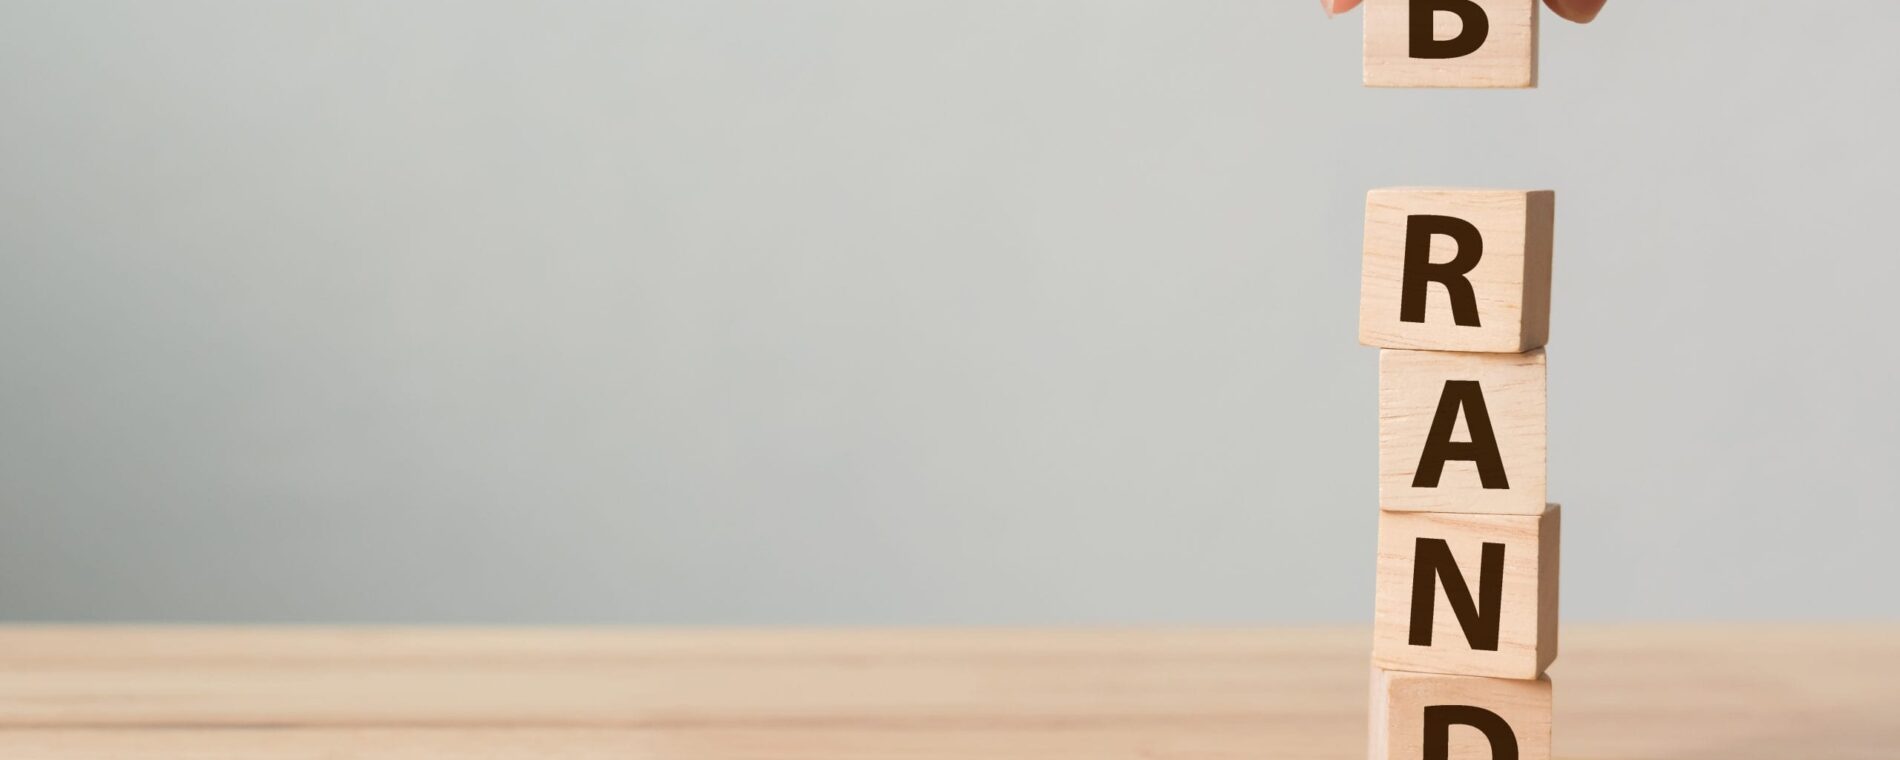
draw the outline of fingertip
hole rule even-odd
[[[1331,17],[1351,10],[1360,4],[1362,0],[1320,0],[1323,10]]]
[[[1547,0],[1548,4],[1555,13],[1561,17],[1576,23],[1589,23],[1597,17],[1606,3],[1606,0]]]

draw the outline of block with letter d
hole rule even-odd
[[[1373,675],[1370,755],[1371,760],[1551,760],[1552,684],[1547,678],[1532,680],[1507,680],[1375,670]]]
[[[1421,188],[1376,189],[1368,194],[1364,238],[1359,335],[1362,344],[1383,348],[1444,351],[1519,353],[1543,346],[1548,338],[1555,193],[1546,191]]]
[[[1554,504],[1538,516],[1381,512],[1376,588],[1373,662],[1382,669],[1519,680],[1537,679],[1557,656],[1561,509]]]

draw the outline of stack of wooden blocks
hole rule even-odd
[[[1547,191],[1402,188],[1372,191],[1367,202],[1359,340],[1380,350],[1380,504],[1370,756],[1376,760],[1549,760],[1553,686],[1544,672],[1557,655],[1560,510],[1546,500],[1546,343],[1549,322],[1554,194]],[[1369,0],[1365,20],[1365,79],[1370,87],[1533,87],[1536,83],[1539,0]]]

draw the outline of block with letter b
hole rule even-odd
[[[1521,353],[1544,345],[1548,337],[1555,198],[1551,191],[1395,188],[1371,191],[1367,202],[1360,313],[1360,343],[1374,347],[1442,351]]]
[[[1534,680],[1508,680],[1375,670],[1373,675],[1370,759],[1375,760],[1551,760],[1552,683],[1546,677]]]
[[[1539,0],[1368,0],[1365,5],[1364,34],[1364,82],[1369,87],[1398,87],[1528,88],[1537,86]]]
[[[1561,508],[1554,505],[1535,516],[1381,512],[1376,589],[1373,661],[1383,669],[1507,679],[1537,679],[1557,656]]]
[[[1383,510],[1534,515],[1542,513],[1546,502],[1547,464],[1547,368],[1544,350],[1520,354],[1498,354],[1384,350],[1380,352],[1379,430],[1380,506]]]

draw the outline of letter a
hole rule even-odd
[[[1475,462],[1483,489],[1508,489],[1509,485],[1503,465],[1497,440],[1487,411],[1481,386],[1478,381],[1446,381],[1412,485],[1417,488],[1433,488],[1438,487],[1446,461],[1470,461]],[[1455,442],[1451,439],[1461,408],[1465,416],[1471,442]]]

